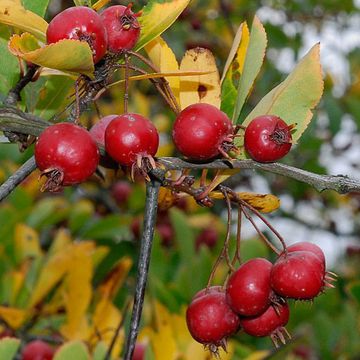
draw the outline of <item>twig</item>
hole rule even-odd
[[[0,201],[7,197],[16,187],[36,169],[36,165],[34,156],[33,156],[28,160],[13,174],[0,186]]]
[[[140,319],[141,318],[149,267],[151,254],[151,250],[154,231],[157,213],[158,199],[159,188],[161,183],[158,179],[152,178],[153,179],[146,184],[146,200],[144,224],[138,263],[138,268],[136,286],[134,298],[134,302],[129,332],[127,339],[125,351],[124,360],[131,360],[134,351],[136,340],[138,335]]]
[[[209,163],[191,163],[178,158],[168,158],[164,157],[156,160],[164,166],[166,170],[199,169],[215,169],[219,170],[234,169],[242,169],[261,170],[288,177],[305,183],[313,187],[320,192],[327,190],[333,190],[341,194],[344,194],[352,192],[360,192],[360,179],[354,179],[344,175],[321,175],[291,166],[280,163],[259,163],[252,160],[235,160],[231,161],[227,160],[216,160]]]

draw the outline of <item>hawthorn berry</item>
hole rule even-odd
[[[96,170],[99,160],[99,152],[95,142],[91,137],[88,131],[81,127],[71,123],[60,123],[50,126],[42,132],[37,141],[35,147],[35,158],[37,166],[48,179],[43,189],[51,191],[58,191],[63,186],[71,185],[81,183],[90,177]]]
[[[288,125],[279,117],[272,115],[263,115],[255,118],[250,122],[246,128],[244,136],[244,146],[246,151],[253,160],[260,162],[272,162],[278,160],[283,157],[289,152],[292,145],[292,138],[291,131],[294,125]]]
[[[313,243],[307,242],[297,242],[287,247],[287,252],[302,251],[308,251],[313,253],[320,259],[323,264],[325,269],[326,263],[326,261],[324,253],[321,248],[317,245]]]
[[[257,316],[251,317],[240,317],[240,324],[245,333],[257,337],[261,337],[270,336],[275,346],[278,347],[278,340],[285,344],[285,338],[284,334],[290,338],[290,336],[284,326],[288,323],[290,313],[289,308],[286,302],[281,303],[283,304],[278,304],[275,306],[269,306],[266,311],[261,314]]]
[[[156,167],[152,157],[156,154],[159,143],[159,136],[157,130],[151,121],[141,115],[132,113],[129,113],[118,116],[110,122],[105,131],[105,147],[108,154],[121,165],[128,166],[136,166],[140,169],[143,169],[143,159],[148,159],[152,167]]]
[[[132,192],[132,187],[129,182],[120,180],[113,184],[111,188],[111,194],[114,199],[119,206],[122,206],[127,203],[128,200]]]
[[[112,120],[118,116],[119,115],[109,115],[102,118],[97,122],[90,128],[89,132],[92,137],[96,142],[105,147],[105,131],[107,127]]]
[[[108,38],[108,49],[112,52],[117,53],[126,50],[131,50],[135,45],[140,35],[140,26],[137,18],[138,14],[134,14],[131,9],[132,5],[131,2],[128,6],[118,5],[110,6],[101,13],[102,20],[107,32]]]
[[[212,352],[217,354],[219,345],[226,349],[226,339],[231,335],[236,333],[239,329],[240,319],[231,309],[226,302],[225,293],[222,291],[214,289],[198,293],[193,299],[187,309],[186,316],[187,325],[190,333],[195,340],[205,345]]]
[[[214,227],[210,226],[199,233],[200,234],[196,237],[195,244],[195,248],[198,252],[201,246],[205,246],[209,248],[210,249],[214,248],[217,243],[218,239],[218,232]]]
[[[227,115],[211,104],[201,103],[197,103],[189,106],[182,110],[175,120],[172,133],[174,143],[181,154],[191,159],[200,161],[209,160],[220,155],[228,157],[227,152],[235,148],[233,144],[233,127],[231,122]]]
[[[64,39],[71,39],[83,41],[86,41],[89,45],[93,55],[93,59],[94,63],[99,62],[104,56],[107,50],[108,43],[106,30],[99,14],[91,8],[84,6],[77,6],[68,8],[56,15],[49,24],[46,35],[48,44],[52,44]]]
[[[54,355],[54,349],[47,343],[41,340],[35,340],[30,342],[23,348],[22,353],[22,360],[52,360]]]
[[[270,306],[272,290],[270,284],[270,275],[272,267],[272,263],[264,258],[254,258],[241,265],[230,277],[227,284],[226,293],[226,300],[232,310],[242,316],[253,316],[258,315],[265,311]]]
[[[314,298],[322,291],[324,284],[325,271],[321,260],[314,253],[307,251],[295,251],[281,254],[274,264],[271,270],[271,288],[279,295],[286,298],[291,298],[301,300],[309,300]]]

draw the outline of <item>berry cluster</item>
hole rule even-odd
[[[291,338],[284,326],[288,323],[290,312],[287,299],[304,300],[312,300],[328,287],[333,287],[331,281],[335,280],[335,274],[326,272],[324,252],[316,245],[306,242],[300,242],[286,248],[279,256],[274,264],[263,258],[254,258],[244,263],[235,271],[231,274],[225,286],[213,286],[203,289],[194,296],[187,310],[187,326],[194,339],[203,344],[213,352],[217,353],[219,345],[226,350],[226,339],[241,329],[246,333],[252,336],[259,337],[270,336],[275,346],[286,342],[286,337]]]
[[[64,39],[70,39],[86,41],[89,45],[93,55],[93,63],[97,63],[103,58],[107,51],[114,53],[118,53],[123,51],[132,49],[135,45],[140,35],[140,26],[137,18],[138,14],[134,14],[131,10],[131,4],[127,6],[119,5],[111,6],[106,9],[100,14],[88,7],[84,6],[71,7],[66,9],[54,17],[50,23],[47,30],[47,44],[55,43]]]

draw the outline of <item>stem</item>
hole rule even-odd
[[[158,195],[160,187],[160,181],[157,179],[153,179],[146,183],[146,200],[144,224],[138,263],[138,268],[136,286],[134,298],[134,303],[129,332],[127,339],[125,350],[124,360],[131,360],[134,350],[136,341],[138,334],[144,299],[147,280],[151,254],[151,250],[154,231],[157,213],[158,199]]]
[[[238,206],[237,226],[236,242],[236,246],[235,253],[232,264],[234,266],[237,260],[241,265],[241,256],[240,252],[241,238],[242,218],[242,210],[241,206]]]
[[[124,112],[125,114],[128,113],[128,109],[129,91],[129,60],[128,55],[126,52],[124,56],[125,60],[125,74],[124,93]]]
[[[25,179],[36,169],[36,165],[34,156],[28,160],[13,174],[0,186],[0,201],[7,197],[21,182]]]
[[[235,270],[230,259],[229,252],[229,244],[231,232],[231,222],[232,214],[231,201],[227,192],[228,191],[224,191],[223,193],[226,201],[227,209],[227,231],[225,240],[224,245],[226,262],[231,272]]]

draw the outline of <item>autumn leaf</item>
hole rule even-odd
[[[13,360],[20,346],[20,340],[15,338],[5,337],[0,340],[0,348],[1,360]]]
[[[181,110],[192,104],[199,103],[208,103],[220,108],[221,100],[220,78],[215,59],[210,50],[202,48],[194,48],[196,49],[191,49],[186,52],[180,64],[180,71],[206,71],[209,73],[204,75],[191,76],[180,79],[180,100]]]
[[[22,223],[18,223],[15,228],[14,240],[15,242],[15,247],[18,259],[21,261],[29,257],[37,257],[42,255],[42,251],[40,246],[39,235],[35,230],[28,226]]]
[[[71,73],[78,73],[93,77],[94,67],[91,49],[90,48],[87,42],[70,39],[65,39],[49,45],[44,46],[40,46],[35,37],[28,33],[23,33],[21,36],[16,34],[11,37],[8,46],[11,53],[29,62],[45,67]]]
[[[0,23],[8,25],[13,26],[23,31],[28,32],[32,34],[38,39],[44,42],[46,41],[46,32],[48,24],[42,17],[30,11],[25,9],[19,1],[11,0],[0,0]]]
[[[68,342],[60,347],[56,352],[53,360],[90,360],[90,355],[86,346],[83,342],[79,341],[71,341],[73,342]]]
[[[20,328],[23,325],[29,314],[26,310],[22,309],[4,306],[0,306],[0,318],[8,324],[11,328],[16,329]]]

